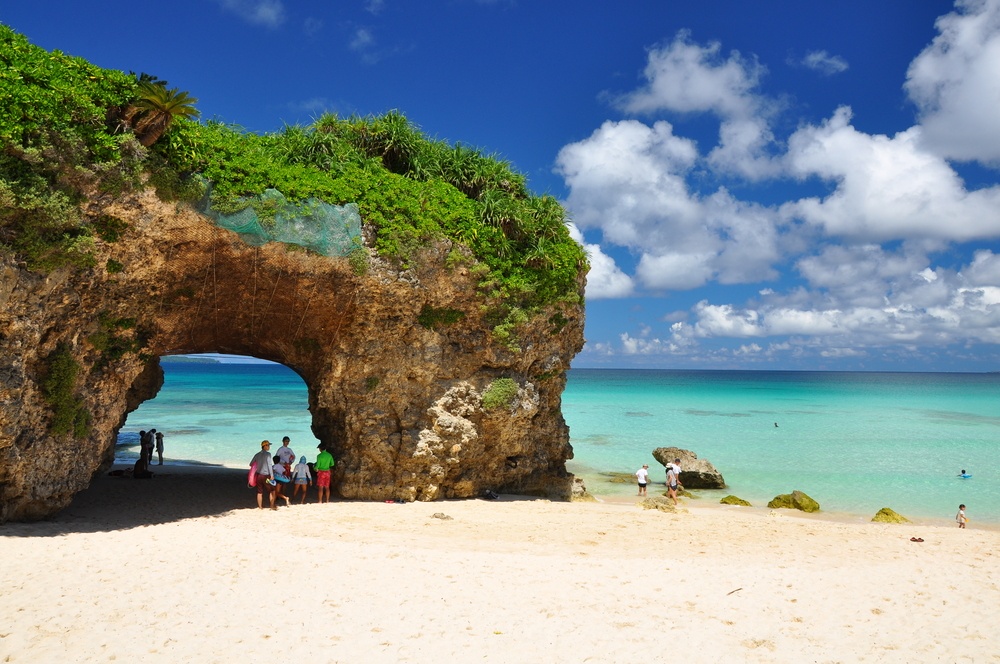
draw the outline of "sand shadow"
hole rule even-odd
[[[194,462],[184,465],[151,466],[155,476],[151,479],[110,476],[105,473],[96,476],[89,487],[75,496],[69,506],[48,520],[29,523],[8,523],[0,527],[0,536],[58,536],[62,534],[116,531],[201,517],[221,515],[236,509],[256,509],[255,490],[247,487],[247,471],[208,464]],[[125,468],[119,465],[112,469]]]
[[[220,516],[235,510],[257,510],[256,490],[247,486],[247,471],[194,461],[186,461],[181,465],[150,466],[155,476],[151,479],[136,479],[103,473],[95,477],[89,488],[76,495],[69,506],[48,520],[28,523],[9,523],[0,525],[0,537],[53,537],[74,533],[91,533],[120,531],[196,518]],[[501,494],[496,502],[546,500],[532,496]],[[303,507],[299,505],[286,506],[279,500],[280,510],[293,510]],[[315,488],[311,488],[307,505],[316,503]],[[428,504],[446,504],[451,501],[436,501]],[[482,500],[481,497],[455,500]],[[127,468],[118,464],[112,470]],[[346,502],[335,497],[332,502]]]

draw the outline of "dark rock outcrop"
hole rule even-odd
[[[770,508],[780,508],[795,509],[810,513],[819,511],[820,507],[819,503],[803,492],[796,490],[789,494],[782,494],[777,496],[770,501],[767,506]]]
[[[453,261],[459,248],[446,241],[424,249],[402,270],[370,255],[360,270],[356,259],[330,258],[276,242],[253,248],[188,208],[162,202],[148,191],[125,200],[91,200],[87,215],[112,215],[128,226],[116,242],[96,241],[96,267],[73,271],[64,268],[46,276],[30,271],[9,257],[0,258],[0,521],[45,518],[67,505],[112,459],[117,433],[129,412],[156,393],[163,381],[158,361],[160,355],[211,352],[249,355],[286,364],[307,384],[313,432],[337,457],[333,491],[345,498],[415,500],[474,497],[486,490],[569,498],[573,479],[564,467],[572,452],[560,405],[570,361],[583,345],[583,305],[556,305],[516,329],[519,351],[499,342],[491,332],[496,324],[477,289],[474,261]],[[484,407],[483,398],[499,378],[517,390],[499,406]],[[436,311],[461,312],[443,323],[423,314]]]
[[[665,467],[676,458],[680,459],[681,472],[679,480],[686,489],[720,489],[727,488],[722,474],[708,461],[700,458],[694,452],[676,447],[658,447],[652,453],[653,457]]]

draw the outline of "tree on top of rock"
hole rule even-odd
[[[140,81],[140,98],[132,105],[139,111],[133,130],[142,146],[148,147],[157,141],[169,128],[175,117],[181,117],[192,119],[198,117],[199,113],[194,105],[198,100],[187,93],[176,88],[167,88],[166,83],[162,81]]]

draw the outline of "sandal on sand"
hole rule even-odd
[[[910,541],[915,542],[923,542],[924,540],[922,538],[912,537],[911,536]]]

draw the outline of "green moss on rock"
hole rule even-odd
[[[910,523],[910,520],[887,507],[884,507],[878,511],[871,520],[872,522],[889,523]]]
[[[52,408],[54,414],[49,428],[53,434],[60,435],[72,433],[75,437],[83,437],[89,432],[90,416],[81,399],[75,395],[76,378],[80,368],[66,343],[60,343],[54,351],[47,357],[46,376],[41,382],[42,395]]]
[[[789,494],[778,495],[768,503],[768,508],[779,508],[796,509],[810,513],[820,511],[820,504],[804,493],[796,490]]]
[[[719,501],[722,504],[731,505],[746,506],[748,507],[753,506],[749,502],[733,495],[728,495]]]
[[[632,484],[637,482],[636,474],[623,472],[613,472],[605,472],[601,473],[601,476],[606,479],[607,482],[615,484]]]

